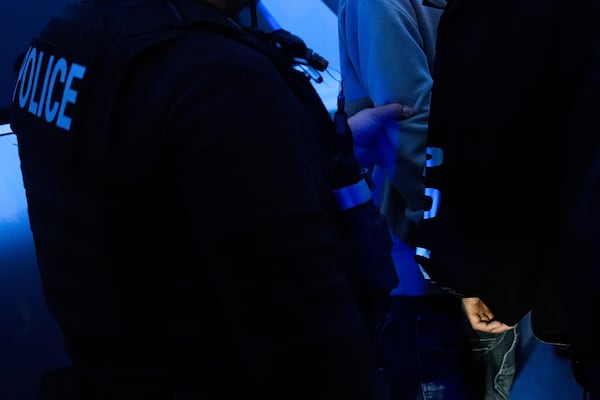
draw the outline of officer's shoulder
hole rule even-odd
[[[250,66],[256,66],[257,71],[269,70],[275,67],[269,58],[255,48],[239,40],[234,36],[208,30],[203,30],[186,35],[183,35],[167,49],[168,57],[181,60],[188,64],[192,64],[210,66],[219,66],[221,71],[239,68],[246,68]]]

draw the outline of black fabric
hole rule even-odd
[[[84,77],[71,83],[78,96],[63,112],[73,120],[69,130],[39,117],[17,99],[10,119],[17,135],[31,223],[47,303],[65,335],[68,351],[79,371],[96,391],[117,395],[141,379],[169,392],[179,391],[192,394],[219,393],[227,399],[243,388],[246,394],[266,398],[320,398],[385,399],[384,387],[379,385],[369,335],[346,270],[338,263],[338,232],[330,181],[332,120],[309,82],[302,76],[254,44],[256,37],[239,29],[205,2],[174,1],[184,20],[163,18],[150,7],[152,18],[144,19],[147,4],[158,5],[163,1],[80,3],[85,10],[70,9],[65,18],[55,20],[34,40],[33,47],[87,67]],[[142,21],[153,22],[160,40],[147,39]],[[172,22],[175,30],[161,31]]]
[[[576,97],[580,99],[572,110],[573,131],[583,133],[574,137],[569,174],[573,193],[568,225],[567,238],[570,257],[569,273],[565,282],[569,284],[570,333],[572,340],[573,371],[579,383],[596,396],[600,396],[600,346],[597,341],[596,326],[591,315],[595,315],[597,307],[600,303],[600,294],[598,287],[600,280],[600,217],[600,149],[597,143],[600,126],[596,113],[600,104],[600,74],[589,74]],[[590,63],[590,70],[595,71],[600,70],[600,46],[596,46],[596,50]],[[596,41],[600,44],[600,33],[596,32]],[[600,12],[600,3],[596,2],[596,12]]]
[[[0,120],[2,123],[6,123],[9,121],[9,117],[10,113],[8,108],[0,108]]]
[[[463,295],[481,297],[499,320],[509,324],[519,321],[528,310],[532,310],[531,322],[535,337],[549,343],[572,343],[575,360],[589,366],[588,376],[594,375],[600,355],[589,317],[600,302],[596,294],[599,268],[597,218],[597,165],[592,164],[600,146],[598,118],[600,70],[598,63],[600,7],[597,0],[587,0],[573,4],[557,1],[518,1],[488,2],[454,0],[449,2],[440,22],[430,120],[429,145],[443,149],[443,165],[427,169],[426,186],[440,190],[441,199],[432,218],[425,220],[419,230],[418,244],[431,252],[422,252],[419,261],[434,281]]]
[[[468,295],[482,297],[501,320],[510,324],[520,319],[528,309],[548,303],[564,304],[558,292],[550,293],[543,281],[559,282],[569,261],[565,251],[566,214],[570,184],[567,175],[567,159],[583,166],[590,157],[581,152],[579,161],[569,158],[567,142],[576,143],[578,134],[596,147],[598,142],[584,132],[590,126],[571,132],[566,115],[563,93],[578,95],[572,91],[582,87],[581,77],[588,75],[595,22],[581,10],[590,10],[588,3],[571,11],[563,8],[560,2],[506,2],[486,3],[456,0],[449,4],[440,24],[429,136],[430,145],[444,150],[444,165],[427,170],[427,186],[441,190],[441,200],[435,217],[426,221],[421,231],[420,246],[431,250],[431,258],[419,258],[434,281]],[[561,136],[554,138],[547,133],[559,131]],[[544,294],[544,300],[535,300],[539,293]]]
[[[548,261],[557,259],[546,250],[558,247],[558,231],[540,228],[547,224],[546,208],[559,209],[560,197],[546,185],[546,176],[556,177],[556,184],[560,185],[561,170],[555,158],[564,152],[558,141],[548,139],[548,133],[556,128],[556,121],[548,117],[559,112],[559,105],[553,99],[553,85],[558,57],[557,49],[547,44],[555,39],[555,4],[541,1],[521,2],[516,1],[489,3],[457,0],[448,5],[440,23],[435,68],[428,145],[444,150],[444,165],[427,169],[426,185],[441,191],[441,201],[435,217],[423,221],[419,245],[431,251],[430,259],[419,259],[434,281],[467,295],[483,297],[500,320],[513,325],[531,308],[534,288],[534,274],[548,267]]]

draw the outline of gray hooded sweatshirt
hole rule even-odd
[[[422,5],[421,0],[340,0],[338,7],[340,50],[340,66],[346,98],[347,112],[351,115],[364,108],[395,102],[411,106],[416,111],[413,116],[387,128],[387,136],[385,140],[391,147],[392,166],[383,170],[379,169],[381,179],[374,195],[390,226],[398,238],[407,241],[412,227],[422,219],[424,204],[424,188],[422,179],[426,158],[426,140],[432,81],[431,73],[433,65],[437,25],[442,10]]]

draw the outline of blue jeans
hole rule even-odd
[[[391,389],[393,400],[441,399],[460,400],[470,400],[467,376],[469,361],[469,343],[461,322],[462,311],[458,299],[450,295],[429,295],[425,296],[393,296],[389,315],[386,324],[382,323],[377,338],[384,356],[383,373]]]
[[[486,400],[507,400],[512,386],[516,371],[516,364],[515,359],[517,346],[519,335],[519,325],[517,324],[512,329],[500,334],[495,334],[475,331],[467,327],[469,337],[474,361],[474,367],[477,372],[475,376],[476,381],[475,384],[481,394],[479,398]]]
[[[472,330],[465,317],[459,299],[449,293],[423,296],[392,296],[390,311],[386,316],[380,316],[376,338],[383,356],[382,371],[391,389],[393,400],[507,400],[516,370],[515,357],[518,334],[518,326],[502,334],[489,334]]]
[[[462,309],[462,304],[459,298],[435,287],[423,278],[414,259],[414,250],[395,237],[392,254],[401,284],[392,291],[391,304],[377,318],[376,337],[382,357],[382,370],[391,388],[393,400],[506,400],[516,372],[515,357],[519,326],[503,334],[488,334],[472,330]]]
[[[464,328],[464,317],[459,299],[449,295],[445,296],[437,295],[437,302],[442,301],[447,304],[438,304],[433,308],[429,307],[420,310],[417,316],[417,332],[418,368],[420,379],[420,395],[417,399],[432,400],[470,400],[475,399],[470,384],[473,371],[469,340]]]

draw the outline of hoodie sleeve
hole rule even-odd
[[[397,102],[411,106],[415,111],[415,115],[397,124],[388,126],[385,144],[393,149],[392,159],[385,172],[386,177],[391,180],[394,189],[403,199],[407,207],[405,214],[408,219],[418,221],[423,207],[423,194],[422,175],[425,164],[427,126],[432,83],[431,68],[433,62],[436,28],[440,10],[429,9],[409,0],[393,1],[361,2],[356,0],[341,0],[340,5],[340,65],[343,76],[349,114],[354,114],[362,108]],[[384,213],[387,206],[384,197],[382,207]]]

